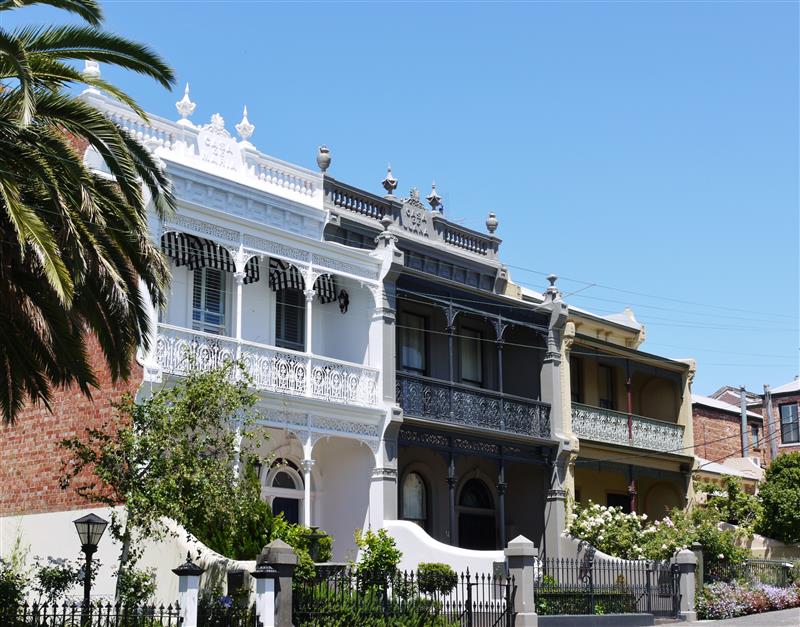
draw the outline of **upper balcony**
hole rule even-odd
[[[691,442],[685,442],[685,400],[683,394],[682,364],[661,360],[663,366],[650,363],[640,356],[604,352],[592,346],[576,344],[570,352],[570,374],[572,431],[580,439],[598,443],[623,446],[655,452],[682,455],[691,454]]]
[[[277,347],[159,323],[154,358],[163,372],[174,375],[186,375],[191,368],[208,371],[221,367],[228,360],[241,360],[256,390],[309,398],[328,402],[367,407],[378,407],[379,371],[375,368]]]
[[[371,336],[379,337],[383,322],[375,313],[381,287],[377,275],[380,261],[362,252],[310,241],[306,252],[250,234],[235,234],[239,240],[249,242],[236,248],[195,234],[208,232],[198,221],[174,220],[182,226],[163,225],[162,249],[170,261],[172,277],[166,306],[158,314],[159,321],[154,348],[148,358],[148,366],[166,374],[185,375],[191,367],[209,371],[232,359],[241,359],[257,390],[365,408],[379,408],[383,404],[379,386],[382,354],[377,342],[370,343]],[[303,254],[308,262],[297,260]]]
[[[490,304],[482,311],[460,303],[458,298],[449,301],[431,296],[423,297],[412,291],[413,282],[399,280],[396,331],[396,398],[406,419],[430,421],[467,429],[540,439],[551,438],[550,405],[541,401],[541,371],[545,348],[541,327],[534,322],[533,313],[527,322],[520,314],[514,322],[500,315]]]
[[[597,442],[620,445],[661,452],[683,453],[684,426],[668,422],[591,406],[572,403],[572,431],[579,437]]]

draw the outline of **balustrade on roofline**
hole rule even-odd
[[[379,373],[377,369],[330,358],[207,333],[160,323],[158,327],[154,353],[155,361],[163,372],[174,375],[186,375],[193,369],[209,371],[219,368],[229,361],[240,359],[251,379],[256,390],[279,393],[354,406],[376,407],[378,403],[378,391]]]
[[[572,430],[578,437],[599,442],[621,445],[662,452],[684,453],[684,426],[651,418],[581,404],[572,403]]]
[[[93,103],[103,110],[113,122],[151,150],[159,148],[185,156],[194,157],[201,157],[201,148],[198,143],[198,135],[200,128],[191,124],[179,124],[151,114],[146,122],[131,110],[96,94],[90,97]],[[238,142],[238,147],[241,152],[242,164],[242,173],[262,182],[310,199],[321,197],[321,175],[259,152],[248,142]]]
[[[379,221],[388,216],[396,226],[403,230],[418,233],[414,228],[407,228],[400,214],[403,210],[403,199],[391,197],[391,199],[375,195],[342,183],[326,176],[324,187],[325,202],[329,205],[363,217]],[[429,215],[432,226],[427,235],[430,240],[488,259],[494,260],[498,255],[500,240],[493,235],[479,232],[450,222],[439,213],[421,209]]]
[[[402,373],[397,373],[396,378],[396,398],[405,415],[442,422],[544,439],[550,439],[550,405],[538,401],[454,383]]]

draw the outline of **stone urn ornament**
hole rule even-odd
[[[330,151],[327,146],[323,144],[319,147],[317,156],[316,161],[322,173],[325,173],[328,169],[330,165],[331,161],[331,156]]]

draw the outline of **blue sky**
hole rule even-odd
[[[175,119],[174,104],[188,79],[198,124],[220,111],[232,130],[246,104],[256,128],[252,143],[269,154],[313,168],[317,145],[325,143],[332,149],[331,175],[378,193],[389,160],[403,192],[416,185],[426,194],[435,178],[449,217],[481,230],[488,210],[497,212],[503,257],[516,281],[541,290],[546,273],[557,274],[570,303],[606,314],[631,306],[648,330],[643,349],[671,357],[695,357],[699,363],[694,391],[706,394],[723,385],[780,385],[800,373],[798,215],[798,4],[794,2],[442,3],[318,3],[106,1],[107,28],[151,44],[175,67],[180,83],[173,95],[139,78],[107,71],[103,75],[131,91],[148,111]],[[28,8],[5,20],[4,26],[48,20],[54,13]]]

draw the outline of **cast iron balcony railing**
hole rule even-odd
[[[239,358],[252,379],[254,387],[259,390],[310,398],[349,405],[376,407],[378,402],[378,389],[379,371],[375,369],[329,358],[255,343],[159,323],[154,357],[162,371],[175,375],[186,375],[192,367],[205,372],[220,367],[227,361]]]
[[[684,426],[631,414],[630,429],[629,428],[629,414],[596,407],[572,403],[572,430],[579,438],[600,442],[621,445],[662,452],[674,452],[680,454],[683,450],[683,442]]]
[[[397,401],[406,415],[436,421],[546,439],[550,439],[550,408],[548,404],[500,393],[418,376],[398,373],[396,377],[396,391]]]

